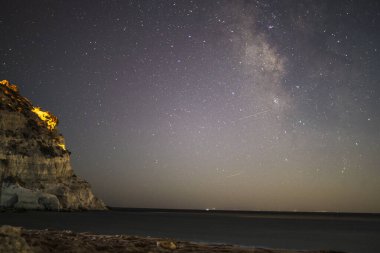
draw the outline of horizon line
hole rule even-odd
[[[251,213],[274,214],[305,214],[338,215],[379,215],[380,217],[380,212],[358,212],[336,211],[303,211],[293,210],[295,211],[287,210],[261,210],[227,209],[216,209],[212,208],[198,209],[176,208],[154,208],[150,207],[146,208],[134,207],[107,206],[111,210],[118,211],[116,210],[125,211],[149,211],[182,212],[194,212],[217,213]]]

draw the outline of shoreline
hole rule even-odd
[[[19,227],[14,227],[3,225],[0,229],[0,252],[16,252],[38,253],[53,252],[102,253],[109,252],[122,253],[126,252],[145,253],[154,253],[165,252],[182,253],[195,252],[204,253],[208,252],[213,253],[224,253],[228,252],[239,253],[345,253],[328,250],[292,250],[243,247],[235,245],[225,244],[212,244],[191,242],[173,239],[124,235],[102,235],[94,234],[90,232],[78,233],[67,230],[38,230],[26,229]],[[4,243],[5,240],[8,244]]]
[[[238,245],[242,247],[255,247],[303,250],[323,249],[354,253],[378,253],[379,244],[380,219],[371,217],[362,218],[354,217],[340,217],[265,215],[213,213],[207,212],[190,213],[178,212],[158,212],[114,211],[58,212],[28,211],[24,212],[5,212],[0,214],[0,224],[23,227],[32,230],[43,230],[48,229],[62,231],[72,231],[76,233],[88,233],[100,235],[132,235],[141,237],[168,238],[189,242],[212,244]]]

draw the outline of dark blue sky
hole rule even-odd
[[[109,205],[135,207],[200,208],[267,210],[342,211],[379,212],[380,208],[380,84],[380,32],[380,7],[377,1],[41,1],[16,1],[1,2],[0,31],[0,77],[19,85],[22,94],[59,117],[61,130],[71,151],[74,170],[92,184],[95,192]]]

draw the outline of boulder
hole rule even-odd
[[[35,252],[32,249],[21,235],[21,228],[4,225],[0,227],[0,253],[31,253]]]

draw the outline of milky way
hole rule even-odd
[[[0,77],[20,86],[21,93],[43,108],[53,112],[60,120],[60,128],[72,153],[73,168],[91,182],[96,193],[112,206],[219,209],[327,211],[380,212],[380,54],[380,4],[376,1],[88,1],[6,1],[1,4]]]

